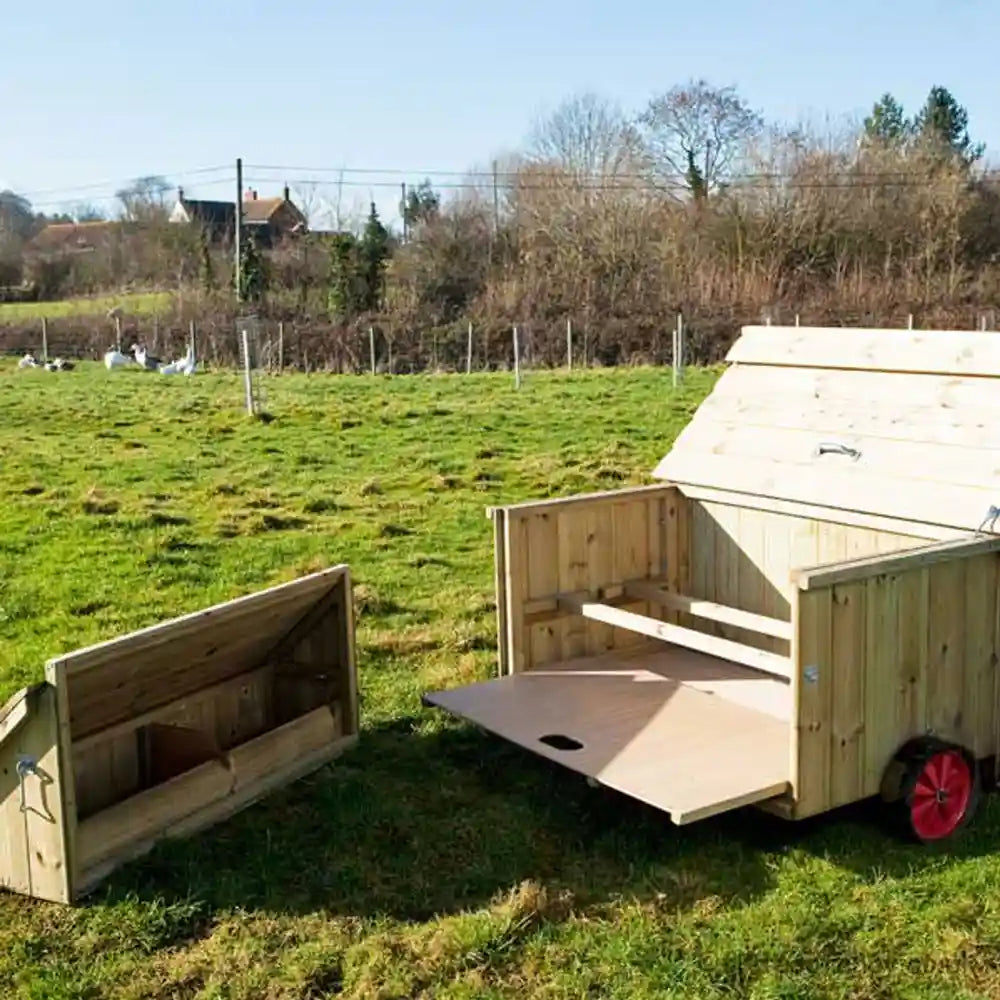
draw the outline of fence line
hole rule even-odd
[[[518,382],[523,371],[546,369],[580,369],[648,364],[671,366],[674,386],[682,384],[684,367],[720,361],[743,323],[733,318],[704,320],[677,312],[672,324],[609,322],[591,326],[571,317],[546,322],[532,321],[478,326],[471,320],[431,329],[403,329],[371,324],[360,330],[316,322],[257,320],[260,364],[267,372],[297,371],[348,374],[394,374],[503,371],[515,372]],[[191,340],[197,344],[197,361],[210,367],[238,368],[241,356],[238,327],[234,319],[168,320],[154,316],[123,325],[120,319],[86,327],[78,317],[41,318],[28,323],[0,327],[0,355],[17,356],[31,351],[36,357],[99,360],[110,347],[119,346],[126,351],[133,342],[145,344],[151,353],[167,360],[182,356]],[[969,329],[994,329],[994,313],[978,310]],[[747,322],[780,322],[772,308]],[[912,312],[905,317],[905,327],[916,328]],[[668,347],[664,334],[669,324],[672,339]],[[795,312],[795,326],[808,320]],[[861,316],[860,325],[872,325]]]

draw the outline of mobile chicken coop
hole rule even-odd
[[[715,386],[654,472],[655,485],[493,508],[501,677],[424,696],[426,702],[664,811],[679,825],[751,803],[793,821],[878,794],[911,835],[926,842],[952,835],[970,818],[984,783],[995,780],[1000,729],[998,654],[1000,538],[992,529],[1000,501],[1000,333],[753,326],[743,329]]]
[[[340,565],[53,659],[47,664],[45,680],[16,694],[0,710],[0,887],[55,902],[73,902],[97,886],[117,866],[148,851],[160,838],[187,835],[215,824],[258,799],[322,766],[357,741],[358,719],[351,582],[348,566]]]

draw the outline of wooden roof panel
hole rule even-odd
[[[654,471],[656,479],[906,520],[962,531],[981,529],[1000,497],[1000,334],[963,331],[860,330],[787,327],[747,327],[728,355],[731,365]]]

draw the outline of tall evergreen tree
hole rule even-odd
[[[384,276],[389,254],[389,233],[379,219],[375,204],[372,201],[369,215],[360,244],[360,261],[365,292],[364,297],[364,308],[371,311],[380,310],[384,295]]]
[[[886,144],[893,145],[901,144],[911,136],[914,124],[905,117],[902,105],[887,91],[874,105],[871,113],[864,121],[864,130],[867,138],[880,141]]]
[[[259,302],[266,293],[268,282],[267,263],[256,243],[254,236],[248,232],[244,232],[240,250],[241,261],[242,297],[244,301]]]
[[[363,307],[359,294],[359,248],[356,238],[350,233],[337,233],[332,237],[329,247],[327,297],[327,308],[332,317],[342,322],[347,322]]]
[[[982,157],[986,147],[981,143],[973,143],[968,133],[968,112],[955,98],[946,87],[935,86],[930,89],[926,103],[915,119],[915,130],[921,139],[933,147],[956,156],[965,164],[970,165]]]

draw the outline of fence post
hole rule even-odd
[[[192,318],[189,323],[189,347],[192,357],[197,358],[196,345],[196,321]]]
[[[279,321],[278,326],[278,369],[279,373],[283,373],[284,347],[284,326],[283,321]]]
[[[373,326],[369,326],[370,363],[371,373],[373,376],[376,372],[375,340]]]
[[[48,354],[48,343],[47,320],[44,316],[41,319],[41,324],[42,346],[43,362],[47,363],[49,359]]]
[[[568,370],[572,371],[572,327],[571,318],[567,318],[566,331],[567,361],[567,366]]]
[[[471,374],[472,364],[473,338],[473,325],[471,321],[468,322],[467,349],[466,374]]]
[[[251,364],[248,330],[244,327],[241,332],[243,352],[244,356],[244,383],[246,398],[246,404],[247,412],[250,416],[254,414],[254,404],[252,387]]]
[[[676,388],[680,382],[682,374],[683,348],[683,320],[682,313],[678,312],[674,329],[673,344],[673,386]]]
[[[515,387],[520,389],[519,343],[519,337],[517,324],[513,326],[513,346],[514,358],[515,380]]]

